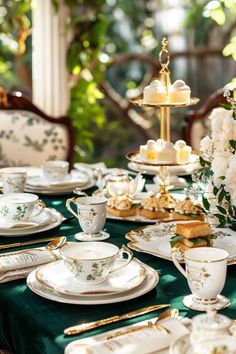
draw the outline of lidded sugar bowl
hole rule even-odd
[[[192,318],[192,328],[193,326],[192,332],[190,336],[190,341],[192,345],[197,342],[203,340],[213,339],[217,338],[222,335],[231,335],[230,328],[232,324],[232,320],[226,316],[219,314],[215,311],[208,311],[207,313],[198,315]]]

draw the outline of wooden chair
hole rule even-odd
[[[51,117],[45,114],[30,101],[19,92],[7,92],[2,88],[0,88],[0,167],[9,166],[41,166],[44,161],[53,159],[62,160],[66,160],[72,163],[74,144],[74,139],[73,128],[69,118],[64,116],[59,118]]]
[[[210,123],[209,116],[212,110],[222,104],[227,102],[226,98],[223,94],[223,89],[220,89],[209,97],[205,103],[201,107],[201,108],[195,111],[191,111],[186,115],[185,120],[185,125],[183,129],[183,138],[188,145],[192,146],[193,150],[199,151],[200,146],[200,142],[203,137],[209,134],[210,130]]]

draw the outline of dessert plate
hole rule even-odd
[[[173,342],[172,343],[170,347],[169,354],[183,354],[206,353],[235,353],[236,351],[236,342],[234,337],[232,336],[226,335],[222,335],[221,334],[219,338],[214,338],[214,340],[208,340],[200,341],[198,345],[196,342],[193,349],[190,342],[189,336],[188,334],[178,338]]]
[[[61,294],[72,296],[104,296],[121,293],[133,289],[142,283],[146,276],[146,270],[139,262],[133,259],[127,266],[109,275],[108,277],[103,283],[94,285],[88,285],[79,283],[65,265],[63,261],[61,260],[42,266],[36,271],[35,276],[38,282],[50,291],[55,291]]]
[[[38,216],[31,219],[29,220],[32,221],[32,219],[35,224],[29,225],[21,225],[20,227],[16,227],[8,228],[0,227],[0,236],[15,236],[15,237],[28,235],[32,234],[49,230],[54,228],[60,225],[64,219],[64,216],[54,208],[44,208],[44,210]]]
[[[59,292],[50,290],[46,287],[39,283],[36,277],[36,270],[32,271],[27,278],[27,285],[33,292],[42,297],[50,300],[62,303],[84,305],[93,305],[115,303],[125,301],[136,298],[145,294],[155,288],[159,281],[159,276],[157,272],[152,268],[141,262],[137,260],[142,266],[146,272],[146,276],[143,282],[139,285],[133,289],[116,294],[106,295],[91,296],[91,295],[84,296],[78,295],[76,296],[64,294],[60,294]]]
[[[132,231],[126,234],[125,237],[130,241],[128,244],[129,248],[137,251],[146,253],[168,260],[172,261],[171,253],[170,238],[174,235],[176,222],[170,222],[168,223],[161,223],[140,228]],[[215,228],[213,231],[213,235],[215,236],[214,243],[213,247],[220,248],[225,250],[229,252],[228,265],[236,263],[236,232],[228,228]]]

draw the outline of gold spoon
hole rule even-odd
[[[50,251],[51,251],[55,250],[59,248],[64,244],[65,244],[66,240],[66,238],[67,237],[64,236],[56,238],[49,243],[45,248]]]

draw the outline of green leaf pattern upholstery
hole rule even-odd
[[[21,110],[0,110],[0,167],[9,166],[41,166],[45,160],[53,160],[57,159],[61,160],[65,160],[68,152],[69,140],[68,133],[64,125],[60,124],[55,124],[47,121],[35,113]]]

